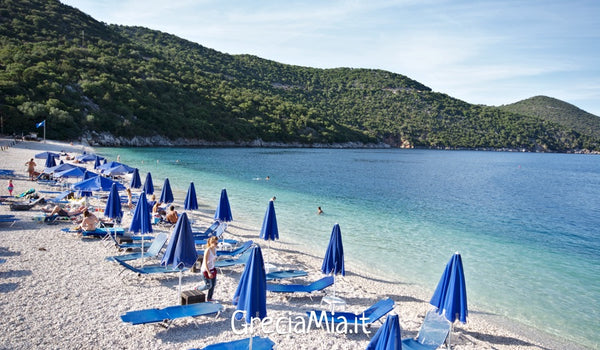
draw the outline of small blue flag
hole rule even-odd
[[[36,128],[41,128],[39,127],[45,126],[45,120],[41,122],[36,124]]]

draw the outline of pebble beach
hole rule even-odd
[[[4,198],[0,208],[0,214],[11,214],[20,220],[12,224],[0,223],[0,258],[5,260],[0,266],[0,324],[4,330],[0,335],[0,349],[182,349],[201,348],[211,344],[239,339],[249,336],[236,331],[240,321],[231,322],[235,307],[230,303],[244,266],[223,269],[219,275],[214,298],[226,308],[217,318],[213,315],[177,319],[167,329],[157,324],[133,325],[122,322],[119,316],[129,311],[152,308],[161,308],[179,304],[177,274],[162,274],[143,278],[105,259],[109,256],[123,254],[113,244],[97,239],[87,239],[60,229],[74,227],[70,222],[49,225],[34,219],[42,214],[38,206],[26,211],[10,211],[9,204],[16,198]],[[428,302],[432,292],[402,281],[388,279],[383,276],[364,276],[359,266],[346,266],[346,276],[336,278],[336,293],[346,301],[343,311],[359,313],[379,300],[390,297],[396,303],[392,313],[399,315],[403,338],[416,336],[427,311],[433,308]],[[568,342],[511,322],[482,310],[470,309],[467,324],[455,323],[451,335],[452,349],[585,349]],[[299,330],[284,328],[278,333],[273,326],[256,330],[255,335],[267,336],[276,343],[276,349],[364,349],[381,324],[377,323],[365,332],[328,332],[322,329]],[[47,151],[79,154],[83,151],[94,152],[90,147],[52,141],[41,142],[0,139],[0,169],[14,170],[14,195],[33,188],[42,196],[53,196],[39,191],[53,190],[28,179],[25,163],[37,153]],[[283,238],[270,244],[269,262],[283,269],[303,269],[308,276],[285,282],[306,283],[322,278],[320,268],[323,257],[314,255],[302,246]],[[324,293],[285,295],[268,292],[267,297],[268,317],[295,320],[306,317],[306,311],[326,309],[320,302]],[[248,223],[235,221],[228,226],[224,237],[241,241],[253,240],[261,245],[267,255],[267,244],[259,241],[257,229]],[[188,213],[195,231],[203,231],[213,222],[214,203],[204,203],[200,210]],[[182,290],[191,290],[202,281],[201,274],[187,271],[183,274]],[[90,204],[101,218],[105,202],[93,199]],[[7,196],[8,178],[1,178],[0,195]],[[132,216],[126,212],[121,226],[128,228]],[[159,232],[172,233],[168,227],[155,226],[153,235]],[[175,205],[181,214],[183,198],[175,198]],[[37,171],[43,170],[44,159],[36,159]]]

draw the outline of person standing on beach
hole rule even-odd
[[[198,290],[208,290],[207,297],[206,301],[212,301],[214,290],[216,284],[216,280],[217,270],[215,266],[215,261],[217,256],[216,249],[218,243],[218,239],[215,235],[207,240],[207,245],[204,252],[203,263],[202,261],[201,271],[203,274],[204,282],[204,286],[199,286],[195,288]]]
[[[7,188],[8,191],[10,196],[14,195],[12,194],[14,187],[12,181],[12,179],[9,179],[8,185]]]
[[[37,164],[35,163],[33,158],[31,158],[30,161],[29,161],[24,164],[28,166],[28,171],[30,179],[32,182],[34,179],[35,171],[35,167]]]

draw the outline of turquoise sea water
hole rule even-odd
[[[280,236],[306,245],[319,255],[323,254],[334,222],[339,223],[342,231],[346,260],[367,266],[375,272],[434,289],[446,263],[454,252],[460,251],[464,263],[470,307],[507,317],[592,348],[600,347],[600,157],[583,155],[416,150],[254,149],[136,148],[132,149],[100,148],[99,153],[140,168],[142,179],[149,170],[156,185],[168,177],[173,188],[179,191],[178,201],[182,201],[190,180],[195,183],[199,201],[206,206],[216,206],[221,188],[227,188],[234,218],[260,227],[269,199],[274,196]],[[317,206],[322,206],[325,215],[316,215]]]

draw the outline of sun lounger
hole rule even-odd
[[[135,267],[129,264],[124,261],[117,259],[113,261],[115,261],[125,268],[125,270],[129,270],[138,274],[139,276],[144,275],[152,274],[167,273],[174,273],[181,271],[178,269],[172,269],[171,267],[163,266],[156,264],[150,265],[146,265],[142,267]]]
[[[228,350],[245,349],[249,349],[250,338],[246,338],[238,340],[224,343],[220,343],[209,345],[203,348],[203,350]],[[252,350],[272,350],[275,344],[271,339],[257,336],[252,338]]]
[[[115,260],[125,261],[138,260],[136,259],[151,257],[157,257],[162,249],[165,245],[168,237],[165,233],[159,233],[152,241],[152,243],[146,252],[142,253],[134,253],[107,257],[106,260],[111,261],[117,261]]]
[[[431,310],[426,315],[420,330],[416,339],[410,338],[402,339],[402,348],[405,350],[433,350],[443,345],[449,334],[451,327],[451,323],[445,319],[444,315],[440,315],[435,311]]]
[[[124,228],[96,228],[95,230],[91,231],[82,231],[80,232],[82,236],[85,237],[90,237],[103,238],[109,234],[113,235],[122,236],[125,232]],[[79,232],[79,231],[72,230],[68,229],[63,229],[63,231],[68,232]]]
[[[345,322],[348,324],[353,324],[364,325],[368,327],[388,313],[393,310],[394,302],[390,297],[385,299],[381,300],[365,310],[361,313],[357,314],[345,312],[337,312],[333,313],[329,311],[315,310],[307,312],[308,316],[311,317],[315,316],[319,319],[323,318],[330,322],[336,322],[334,323]]]
[[[45,199],[40,197],[33,201],[23,202],[11,203],[10,206],[10,210],[15,211],[25,211],[29,210],[34,206],[39,203],[43,201]]]
[[[8,226],[12,227],[17,221],[21,221],[20,220],[19,218],[12,218],[8,217],[10,218],[0,218],[0,223],[10,223],[10,225]]]
[[[215,221],[212,225],[203,232],[194,232],[194,238],[197,239],[206,239],[212,236],[216,236],[218,237],[222,235],[226,229],[227,227],[227,223],[223,223],[219,221]]]
[[[254,244],[252,240],[249,240],[237,248],[232,250],[217,250],[217,257],[225,256],[229,257],[236,256],[241,254],[247,250]],[[204,254],[204,250],[199,250],[197,251],[199,256],[203,256]]]
[[[333,276],[327,276],[318,280],[307,285],[299,284],[267,284],[267,291],[278,293],[311,293],[316,291],[320,291],[334,284],[334,280]]]
[[[134,325],[163,322],[166,323],[167,328],[176,318],[193,317],[215,314],[217,318],[224,309],[222,304],[210,302],[198,303],[193,304],[172,306],[161,309],[156,309],[158,308],[133,311],[128,312],[120,316],[123,322],[130,323]]]
[[[215,267],[220,269],[233,266],[246,264],[251,252],[252,251],[248,249],[237,258],[233,259],[227,259],[217,260],[215,263]]]
[[[302,270],[280,270],[282,271],[277,271],[271,272],[266,274],[266,279],[267,281],[274,280],[292,278],[298,277],[302,277],[307,275],[307,272]]]

